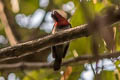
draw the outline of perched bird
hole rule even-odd
[[[66,43],[58,45],[53,46],[51,47],[52,51],[52,55],[54,59],[55,57],[54,65],[53,66],[55,71],[60,69],[62,60],[62,58],[64,58],[66,54],[69,47],[69,42],[66,42]],[[51,15],[55,22],[55,23],[52,30],[52,34],[56,33],[54,32],[59,32],[63,30],[71,28],[71,24],[68,22],[66,18],[61,15],[58,11],[53,11]]]

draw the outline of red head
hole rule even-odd
[[[57,25],[62,26],[70,25],[70,23],[62,16],[56,11],[53,11],[51,17],[52,15],[52,17],[57,23]]]

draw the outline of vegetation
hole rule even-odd
[[[19,80],[120,80],[120,63],[119,59],[120,53],[120,22],[119,24],[120,18],[120,0],[1,0],[0,3],[0,60],[0,79],[4,78],[6,80]],[[68,16],[68,21],[72,24],[72,28],[67,30],[63,30],[61,33],[51,34],[51,32],[54,22],[51,17],[51,12],[54,10],[62,10],[66,12]],[[61,69],[58,71],[54,71],[52,66],[54,60],[51,55],[51,49],[50,47],[54,45],[61,44],[70,40],[70,46],[66,56],[63,61]]]

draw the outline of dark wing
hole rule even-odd
[[[51,47],[53,59],[54,57],[55,59],[56,53],[57,55],[56,50],[56,46],[53,46]]]
[[[57,46],[52,46],[52,54],[55,59],[53,67],[54,67],[54,70],[59,70],[61,66],[62,58],[63,57],[64,45],[55,45]]]
[[[69,47],[69,44],[71,43],[67,42],[64,47],[63,55],[63,59],[65,57]]]
[[[70,42],[67,42],[64,47],[63,55],[63,59],[66,55],[69,47]],[[72,28],[71,23],[68,28]]]

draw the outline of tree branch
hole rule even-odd
[[[20,63],[8,64],[0,64],[0,70],[11,70],[9,71],[13,70],[17,70],[22,68],[25,69],[31,69],[29,70],[33,69],[48,68],[52,68],[53,64],[45,63],[38,63],[32,62],[34,63],[24,62],[18,62]],[[109,58],[107,59],[115,58],[119,56],[120,56],[120,52],[115,52],[113,53],[105,53],[101,55],[99,55],[99,56],[96,60],[96,57],[88,55],[86,56],[81,56],[74,58],[72,58],[68,60],[63,62],[62,65],[63,66],[65,66],[69,64],[69,65],[73,63],[78,63],[79,61],[79,64],[85,64],[83,63],[91,61],[95,61],[99,59]]]
[[[99,25],[100,24],[98,20],[96,19],[99,17],[96,17],[94,21],[91,21],[91,23],[86,25],[78,26],[77,27],[65,30],[58,33],[52,34],[42,38],[36,40],[30,41],[23,43],[18,44],[14,46],[1,49],[0,50],[0,59],[14,57],[18,57],[22,55],[29,55],[38,50],[40,51],[45,49],[51,46],[64,43],[65,42],[78,38],[88,36],[92,33],[87,32],[90,30],[88,30],[89,26],[91,26],[91,24],[93,24],[92,26],[96,26],[95,27]],[[105,16],[102,16],[98,19],[101,20],[105,21],[105,25],[104,23],[105,26],[113,25],[111,24],[115,23],[120,20],[120,10],[117,10],[117,12],[114,8],[114,11],[111,7],[110,11],[109,9],[107,13]],[[94,29],[93,31],[95,31]]]
[[[11,57],[17,57],[21,55],[28,55],[32,53],[26,53],[29,52],[35,51],[34,52],[38,50],[39,48],[39,51],[43,50],[53,45],[59,44],[63,44],[61,43],[77,38],[87,36],[88,36],[88,32],[86,26],[87,25],[83,25],[83,26],[84,27],[80,26],[66,30],[63,31],[58,33],[49,35],[47,36],[36,40],[30,41],[23,43],[18,44],[14,46],[11,46],[6,48],[0,49],[0,59]]]

